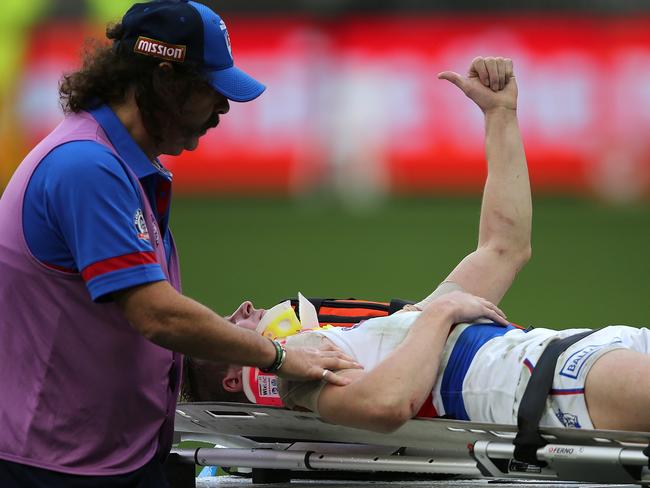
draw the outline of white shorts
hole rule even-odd
[[[643,328],[636,328],[625,326],[610,326],[599,330],[572,345],[558,357],[551,393],[547,400],[545,412],[540,422],[540,426],[551,427],[563,427],[592,429],[594,428],[588,413],[584,393],[585,384],[587,375],[594,363],[605,353],[618,349],[627,349],[643,353],[650,354],[650,330]]]
[[[511,331],[486,343],[478,352],[466,375],[463,385],[463,396],[465,407],[470,419],[474,421],[516,425],[519,406],[532,371],[549,342],[588,330],[584,329],[553,330],[538,328],[526,333],[519,331]],[[593,428],[584,397],[584,386],[588,372],[598,358],[610,351],[617,349],[627,349],[650,354],[650,330],[643,328],[639,329],[626,326],[609,326],[595,332],[572,345],[559,356],[552,385],[552,390],[546,402],[546,409],[540,422],[540,426],[549,427]]]

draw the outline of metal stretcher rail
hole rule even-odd
[[[316,451],[282,451],[270,449],[199,448],[195,450],[189,449],[178,449],[174,452],[186,459],[194,458],[196,464],[202,466],[218,465],[223,466],[244,466],[250,468],[281,469],[302,471],[323,470],[373,472],[381,471],[390,472],[440,474],[453,473],[475,477],[481,474],[473,461],[438,461],[429,457],[407,456],[392,456],[356,455],[320,453]]]
[[[537,450],[538,465],[515,461],[513,441],[516,435],[516,426],[436,419],[413,419],[392,434],[382,434],[329,424],[313,414],[248,404],[218,403],[187,403],[178,405],[176,420],[177,440],[199,439],[226,447],[220,448],[178,449],[176,455],[200,465],[214,465],[260,469],[300,471],[391,472],[459,475],[472,478],[480,477],[609,483],[630,483],[650,485],[649,458],[642,452],[650,441],[650,433],[569,429],[540,429],[541,434],[550,443]]]

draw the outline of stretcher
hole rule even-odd
[[[236,403],[199,402],[195,403],[179,403],[176,413],[176,441],[199,440],[222,446],[213,448],[175,449],[175,455],[202,466],[246,467],[255,470],[276,470],[286,473],[335,471],[352,473],[377,472],[501,479],[564,481],[650,485],[649,457],[643,451],[650,444],[650,433],[552,428],[540,429],[540,434],[549,443],[537,450],[537,463],[531,464],[514,459],[514,439],[517,433],[515,426],[440,419],[413,419],[391,434],[383,434],[326,423],[313,413],[292,411],[276,407]]]

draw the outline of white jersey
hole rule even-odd
[[[439,415],[450,414],[456,418],[490,423],[516,424],[518,407],[533,368],[545,348],[552,339],[566,337],[589,329],[570,329],[559,331],[540,328],[526,332],[520,329],[481,324],[462,324],[455,327],[446,342],[437,379],[432,391],[433,405]],[[650,342],[649,330],[620,326],[612,326],[600,330],[577,342],[564,352],[558,360],[551,394],[547,402],[547,408],[541,422],[541,426],[593,428],[587,412],[584,397],[584,381],[591,366],[603,354],[614,349],[627,348],[647,353]],[[324,336],[365,367],[366,372],[372,370],[403,341],[420,312],[403,312],[384,317],[371,319],[349,328],[335,328],[310,332],[289,338],[289,345],[313,345]],[[300,405],[316,411],[317,398],[325,382],[308,382],[294,388],[286,382],[279,386],[286,406]],[[481,334],[486,330],[500,333],[484,342]],[[309,397],[309,402],[300,398]]]
[[[462,391],[462,400],[469,419],[477,421],[502,422],[507,417],[510,424],[515,401],[516,386],[519,381],[522,364],[520,358],[530,356],[536,361],[539,356],[535,351],[543,348],[539,346],[546,343],[560,332],[544,329],[536,329],[529,333],[492,324],[491,327],[501,329],[501,335],[488,340],[476,351],[458,360],[451,356],[461,335],[474,332],[470,328],[479,328],[485,325],[458,324],[452,331],[444,347],[438,376],[432,391],[433,406],[439,415],[452,414],[455,418],[465,419],[455,411],[450,412],[452,400],[447,399],[447,390],[457,390],[450,385],[442,383],[452,367],[456,376],[464,379],[457,389]],[[337,346],[364,366],[365,371],[370,371],[393,351],[405,338],[411,326],[419,316],[420,311],[397,313],[389,316],[367,320],[351,328],[333,328],[315,333],[326,337]]]

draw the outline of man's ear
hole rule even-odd
[[[160,73],[164,75],[168,75],[174,72],[174,66],[169,62],[165,61],[158,64],[158,69]]]
[[[158,64],[152,75],[152,85],[155,92],[161,96],[166,97],[173,97],[178,95],[175,91],[174,75],[175,71],[174,66],[169,62],[165,61]]]
[[[225,391],[232,393],[240,392],[243,391],[242,370],[241,366],[230,365],[222,381],[222,385]]]

